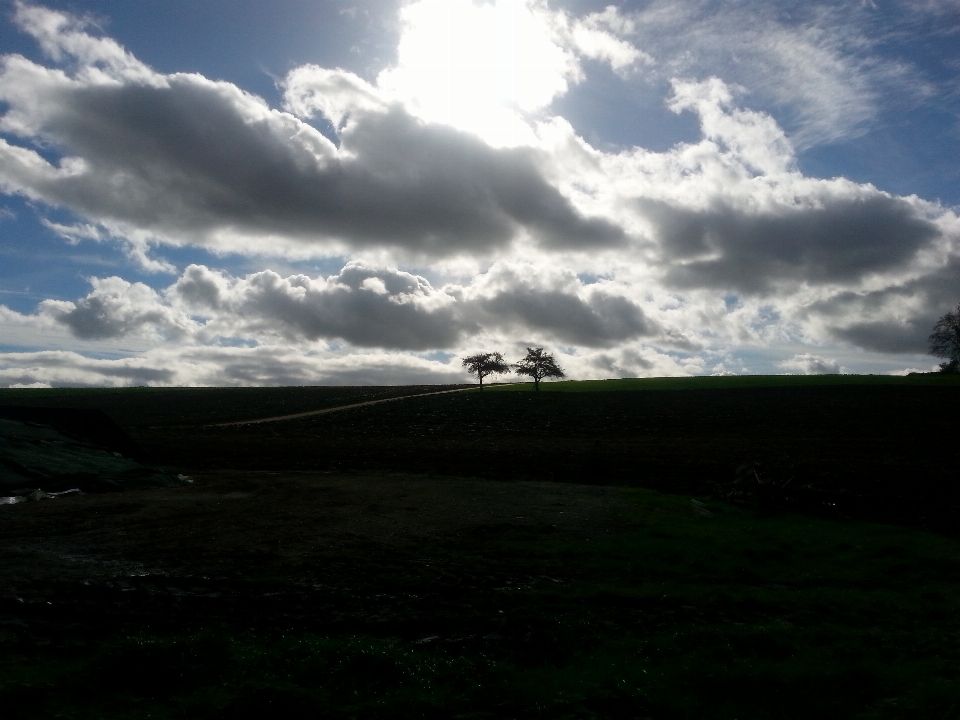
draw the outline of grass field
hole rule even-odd
[[[308,389],[294,402],[288,389],[228,390],[162,390],[77,394],[43,391],[26,397],[35,403],[87,403],[104,408],[161,462],[188,474],[216,469],[403,471],[461,476],[647,486],[666,491],[706,493],[735,480],[740,466],[759,463],[760,477],[776,485],[791,481],[790,502],[873,512],[876,519],[891,519],[891,513],[938,519],[942,526],[955,525],[960,498],[960,453],[951,421],[960,398],[960,384],[935,375],[903,378],[768,378],[748,379],[753,386],[737,387],[742,378],[724,378],[686,379],[552,383],[536,394],[528,384],[418,398],[276,423],[230,427],[205,427],[202,422],[267,416],[389,395],[391,389]],[[272,394],[286,401],[261,402]],[[189,398],[194,391],[199,399],[195,409]]]
[[[214,388],[102,388],[0,389],[0,404],[58,407],[96,408],[104,410],[123,426],[129,428],[146,428],[165,425],[195,425],[253,419],[262,417],[296,413],[375,400],[454,388],[462,386],[333,386]]]
[[[955,717],[958,706],[960,542],[925,532],[737,509],[707,502],[713,517],[693,516],[689,500],[642,490],[615,490],[617,517],[611,528],[593,517],[574,531],[515,520],[457,528],[462,535],[307,552],[297,558],[262,558],[236,575],[237,562],[216,568],[201,558],[184,572],[185,558],[167,558],[167,573],[88,581],[72,600],[72,611],[97,622],[90,628],[55,616],[71,606],[64,593],[38,583],[17,589],[28,603],[5,602],[3,610],[24,619],[19,639],[3,663],[0,698],[11,717],[383,717],[928,718]],[[126,552],[128,560],[150,551],[147,542]]]
[[[404,400],[277,423],[206,428],[205,423],[305,411],[411,392],[409,388],[315,388],[0,391],[0,402],[103,408],[171,469],[196,474],[194,485],[0,506],[0,704],[6,717],[147,718],[323,717],[660,718],[960,718],[960,497],[955,417],[960,384],[941,377],[774,377],[604,381],[513,386]],[[778,492],[722,501],[721,492],[748,462]]]
[[[960,376],[937,374],[918,374],[907,376],[859,375],[761,375],[636,378],[578,381],[542,381],[540,391],[557,392],[599,392],[658,390],[723,389],[773,387],[860,386],[864,385],[921,387],[938,386],[954,387],[960,385]],[[534,391],[534,385],[531,381],[490,386],[495,391],[521,392]]]

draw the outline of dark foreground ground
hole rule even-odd
[[[689,500],[642,490],[550,483],[478,481],[423,477],[230,472],[198,478],[192,487],[69,497],[6,508],[0,532],[2,678],[0,695],[5,717],[825,717],[956,717],[958,706],[960,543],[921,531],[737,509],[708,501],[712,517],[695,515]]]
[[[180,487],[70,496],[0,507],[0,705],[4,717],[146,718],[349,717],[960,718],[960,541],[956,536],[956,386],[892,386],[711,388],[620,393],[465,393],[401,401],[283,423],[227,428],[200,427],[204,421],[257,417],[253,392],[230,409],[230,391],[210,391],[193,406],[188,391],[19,394],[33,403],[101,407],[173,472],[190,472],[195,482]],[[314,389],[312,398],[333,405],[366,399],[376,390]],[[282,390],[266,415],[310,409],[300,395]]]

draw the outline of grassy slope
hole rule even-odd
[[[251,419],[303,412],[379,399],[403,396],[454,388],[459,386],[412,386],[321,386],[202,388],[66,388],[44,389],[0,389],[0,404],[57,407],[97,408],[105,411],[117,422],[128,429],[176,425],[193,425]]]
[[[792,388],[830,386],[854,386],[861,385],[921,387],[928,386],[960,386],[960,375],[929,374],[908,376],[856,375],[760,375],[636,378],[577,381],[573,380],[559,381],[546,380],[541,383],[541,390],[552,392],[602,392],[621,391],[765,388],[777,387]],[[502,392],[532,391],[534,387],[533,382],[519,382],[510,384],[491,386],[491,390]]]
[[[367,569],[359,557],[353,632],[330,635],[288,627],[269,631],[224,625],[185,632],[139,629],[105,641],[94,653],[43,653],[7,659],[0,675],[0,701],[17,716],[96,718],[229,717],[386,717],[925,718],[955,717],[958,707],[960,647],[960,542],[927,533],[862,523],[841,523],[792,515],[769,515],[712,504],[713,518],[693,517],[688,500],[641,490],[627,490],[634,508],[622,533],[603,541],[555,541],[547,528],[487,532],[473,543],[415,548],[418,563]],[[415,597],[425,593],[434,600],[417,618],[362,617],[365,596]],[[457,595],[457,577],[482,575],[493,570],[514,580],[464,598]]]
[[[825,490],[897,498],[904,496],[935,498],[939,505],[958,502],[957,468],[960,452],[947,419],[954,415],[960,386],[942,387],[898,383],[883,385],[724,388],[598,392],[469,392],[409,400],[269,425],[226,428],[152,430],[137,436],[156,456],[189,472],[218,467],[272,469],[385,469],[480,477],[546,479],[587,483],[617,483],[696,492],[734,480],[738,466],[758,460],[767,479]]]
[[[933,498],[950,519],[960,507],[960,454],[950,422],[960,397],[959,378],[939,375],[910,376],[763,376],[639,379],[546,383],[538,394],[527,384],[406,400],[344,412],[276,423],[225,428],[196,427],[201,423],[290,413],[421,391],[413,387],[197,388],[98,390],[0,390],[0,402],[104,408],[153,454],[155,462],[187,474],[215,468],[290,470],[362,469],[403,471],[501,478],[526,478],[635,485],[696,492],[733,480],[738,466],[757,461],[765,478],[782,483],[794,476],[793,486],[883,498],[921,518]]]

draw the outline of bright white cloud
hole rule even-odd
[[[797,371],[803,374],[841,374],[847,372],[845,368],[842,368],[839,363],[835,360],[807,353],[802,354],[798,354],[789,360],[779,363],[784,369]]]
[[[584,57],[608,63],[613,69],[623,75],[638,65],[652,65],[656,63],[649,54],[639,49],[624,38],[635,33],[635,23],[631,18],[620,13],[617,7],[611,5],[599,12],[592,13],[580,19],[573,19],[564,13],[558,13],[553,18],[554,27],[559,34],[568,38],[573,47]]]
[[[114,82],[119,79],[136,82],[156,83],[162,81],[151,69],[142,63],[111,38],[94,36],[88,33],[89,23],[82,19],[65,13],[54,12],[42,7],[31,5],[20,0],[14,2],[14,21],[24,30],[34,37],[46,54],[55,60],[76,59],[80,64],[79,78],[91,83]]]

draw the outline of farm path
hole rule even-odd
[[[405,399],[460,392],[476,389],[475,386],[457,389],[413,394],[367,401],[329,408],[271,417],[209,424],[205,427],[219,427],[256,424],[280,421],[336,412],[351,409],[372,405]]]

